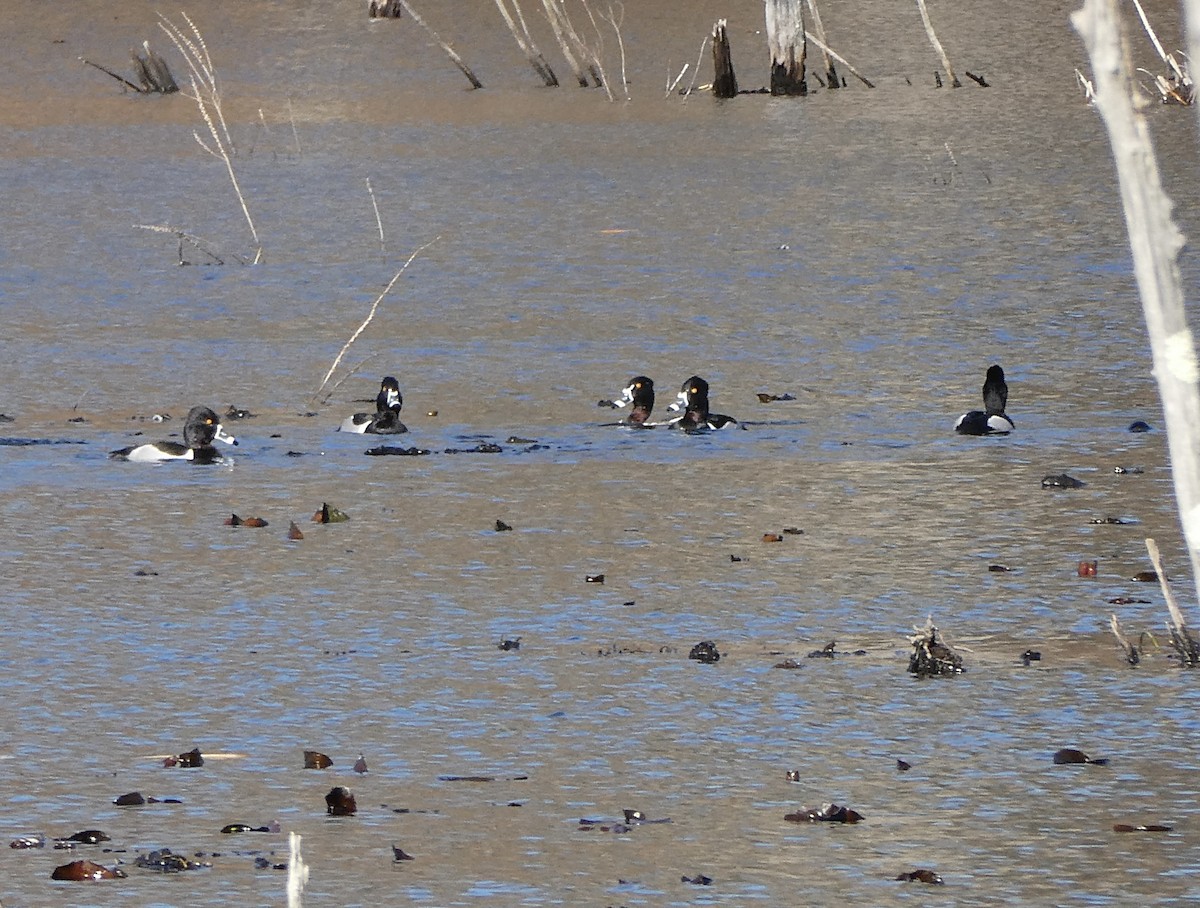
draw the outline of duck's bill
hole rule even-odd
[[[687,395],[682,392],[678,395],[677,400],[668,405],[667,410],[673,412],[677,412],[685,409],[687,401]]]
[[[400,393],[394,389],[388,389],[386,393],[386,409],[400,409],[401,399]]]
[[[225,431],[222,426],[218,425],[215,437],[215,440],[223,442],[227,444],[237,446],[238,442],[236,438]]]
[[[622,396],[618,399],[612,401],[614,407],[619,408],[623,408],[629,405],[633,402],[633,387],[632,385],[622,389]]]

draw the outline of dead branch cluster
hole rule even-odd
[[[1195,98],[1195,87],[1190,72],[1189,60],[1180,52],[1167,52],[1149,21],[1142,4],[1137,0],[1131,0],[1144,31],[1158,58],[1165,67],[1165,72],[1152,72],[1145,68],[1138,68],[1137,72],[1149,80],[1149,87],[1143,81],[1138,84],[1147,97],[1156,98],[1163,104],[1191,106]],[[1096,96],[1093,82],[1076,67],[1076,77],[1087,101],[1092,102]]]

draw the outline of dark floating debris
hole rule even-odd
[[[1090,757],[1082,751],[1074,748],[1062,748],[1055,752],[1052,759],[1055,765],[1081,764],[1105,765],[1109,762],[1107,758],[1101,759],[1094,759]]]
[[[1085,483],[1067,474],[1046,475],[1042,480],[1041,484],[1043,488],[1077,489],[1083,487]]]
[[[1096,578],[1098,569],[1098,561],[1094,560],[1090,561],[1078,561],[1077,572],[1078,576],[1082,578]]]
[[[244,526],[254,528],[261,528],[269,525],[265,519],[258,517],[240,518],[236,513],[232,513],[230,518],[228,518],[224,521],[224,525],[233,527]]]
[[[335,786],[325,797],[327,808],[327,813],[332,816],[347,816],[355,814],[357,810],[356,800],[350,789],[343,786]]]
[[[783,528],[782,533],[785,535],[803,535],[804,531],[798,527],[792,526]]]
[[[350,519],[344,512],[336,508],[332,507],[327,503],[323,503],[322,507],[313,514],[311,521],[322,524],[346,522]]]
[[[369,18],[401,18],[402,10],[402,4],[397,0],[369,0],[368,7]]]
[[[701,886],[710,886],[713,882],[713,878],[703,874],[698,874],[693,877],[681,876],[681,882]]]
[[[1172,830],[1171,826],[1159,824],[1150,824],[1134,825],[1117,823],[1112,826],[1114,832],[1122,833],[1143,832],[1168,832]]]
[[[765,543],[776,543],[784,541],[782,535],[771,532],[763,533],[762,540]]]
[[[794,395],[785,392],[784,394],[778,395],[771,393],[758,392],[756,396],[761,403],[768,403],[780,401],[793,401],[796,399]]]
[[[287,538],[294,541],[303,540],[304,536],[302,532],[293,520],[291,521],[289,527]]]
[[[482,453],[489,454],[493,454],[502,453],[504,449],[498,444],[491,442],[484,442],[477,445],[473,448],[466,449],[446,448],[443,453],[448,454]]]
[[[397,446],[382,445],[365,450],[364,454],[370,456],[424,456],[429,455],[432,451],[425,449],[421,449],[415,446],[406,448]]]
[[[513,530],[513,526],[499,519],[495,520],[495,532],[508,532]]]
[[[393,860],[394,862],[415,861],[414,857],[406,852],[400,847],[392,844]]]
[[[121,795],[113,800],[113,804],[119,806],[140,806],[146,804],[146,798],[139,792],[135,791]]]
[[[357,760],[352,767],[353,771],[361,775],[368,772],[368,767],[364,755],[360,753]]]
[[[789,657],[779,662],[774,664],[773,668],[780,669],[794,670],[802,667],[801,663],[794,659]]]
[[[506,439],[506,444],[521,445],[529,446],[538,444],[538,440],[534,439],[525,438],[518,436],[511,436]]]
[[[1141,420],[1137,420],[1130,424],[1127,430],[1132,433],[1143,433],[1152,431],[1152,427],[1146,422]]]
[[[693,646],[689,652],[688,658],[699,661],[703,664],[712,664],[718,662],[721,658],[714,641],[703,641]]]
[[[834,659],[836,652],[836,641],[830,641],[826,646],[818,650],[811,651],[806,658],[823,658]]]
[[[439,781],[450,782],[487,783],[498,781],[524,781],[528,780],[528,775],[521,775],[505,777],[500,777],[488,775],[442,775],[437,777]]]
[[[581,818],[576,830],[587,832],[598,830],[602,832],[617,834],[625,834],[632,831],[632,826],[622,823],[605,823],[604,821],[587,818]]]
[[[137,867],[162,873],[174,873],[200,869],[212,868],[211,862],[205,862],[193,861],[166,848],[152,851],[145,855],[138,855],[133,863]]]
[[[127,875],[118,868],[108,868],[89,860],[78,860],[55,868],[51,875],[51,879],[62,881],[96,881],[123,878]]]
[[[800,770],[786,770],[786,781],[796,783],[802,781],[802,778]]]
[[[784,820],[791,822],[830,822],[850,824],[854,824],[864,819],[863,815],[850,808],[832,803],[827,803],[818,808],[803,807],[797,812],[786,814]]]
[[[153,570],[145,569],[139,569],[134,572],[134,576],[143,577],[159,576],[158,572]]]
[[[672,822],[671,817],[651,819],[646,816],[642,811],[635,809],[624,809],[623,812],[626,824],[631,826],[645,824],[668,824]]]
[[[9,842],[9,847],[13,849],[39,849],[45,847],[46,840],[43,834],[33,834],[19,837]]]
[[[937,628],[933,625],[931,615],[924,629],[915,629],[917,633],[909,638],[914,651],[910,658],[908,671],[921,677],[959,674],[965,671],[961,659],[940,637]]]
[[[311,750],[304,750],[304,769],[324,769],[333,766],[332,759],[323,753]]]
[[[945,884],[942,877],[933,871],[925,868],[920,868],[907,872],[902,872],[895,878],[897,881],[914,882],[919,882],[928,884],[939,885]]]
[[[731,563],[738,563],[744,560],[739,556],[730,554],[730,559]]]
[[[605,582],[605,576],[602,572],[601,574],[590,575],[586,575],[584,582],[602,584]]]
[[[1025,666],[1029,666],[1032,662],[1041,661],[1042,655],[1040,651],[1028,649],[1023,652],[1020,658],[1022,662]]]
[[[1139,475],[1144,474],[1144,469],[1140,467],[1133,467],[1115,466],[1113,472],[1117,475]]]
[[[256,869],[264,870],[269,869],[279,871],[284,871],[288,869],[287,862],[278,862],[274,863],[268,859],[260,856],[255,858],[254,864]]]
[[[906,772],[912,768],[912,764],[902,759],[896,758],[896,767],[899,772]]]
[[[223,827],[220,832],[228,835],[246,833],[265,833],[280,832],[279,824],[275,823],[268,825],[255,827],[244,823],[231,823]]]
[[[233,420],[240,420],[252,418],[256,418],[257,414],[253,413],[247,409],[230,405],[225,412],[225,418]]]
[[[1107,600],[1109,604],[1119,605],[1138,604],[1148,604],[1152,601],[1138,598],[1126,597],[1117,597]]]
[[[1011,572],[1012,568],[1002,564],[990,564],[988,567],[988,572],[999,573]]]
[[[170,756],[163,759],[163,766],[166,768],[176,767],[183,768],[198,768],[203,766],[204,761],[201,753],[198,747],[188,752],[179,754],[178,756]]]
[[[1131,522],[1121,518],[1111,517],[1112,516],[1104,518],[1094,518],[1088,522],[1094,525],[1125,525]]]
[[[513,638],[505,637],[498,644],[498,648],[502,651],[514,651],[520,649],[520,637],[511,637]]]
[[[1136,582],[1153,583],[1159,582],[1158,574],[1154,571],[1141,571],[1134,574],[1130,579]]]

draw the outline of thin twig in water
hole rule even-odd
[[[320,401],[321,405],[327,403],[336,393],[342,384],[351,377],[356,374],[369,362],[378,356],[379,352],[370,354],[354,366],[348,369],[328,390],[324,396]]]
[[[692,79],[684,96],[686,101],[691,95],[695,87],[696,80],[699,74],[701,63],[703,59],[705,51],[708,45],[709,37],[706,35],[702,41],[696,65],[693,71]]]
[[[812,34],[806,31],[805,34],[807,39],[817,45],[817,47],[839,62],[846,66],[849,71],[869,88],[875,88],[874,84],[861,74],[843,57],[836,52],[822,41]]]
[[[295,120],[292,101],[289,96],[288,105],[289,118],[292,129],[297,156],[301,156],[301,147]]]
[[[580,1],[591,22],[597,39],[597,44],[594,50],[589,48],[589,52],[592,58],[592,65],[599,75],[603,87],[610,102],[615,101],[609,82],[608,77],[604,70],[601,59],[603,48],[603,35],[587,0]]]
[[[384,231],[376,198],[369,177],[366,180],[367,189],[370,196],[376,220],[379,237],[381,253],[386,254]]]
[[[323,379],[320,385],[314,394],[314,398],[320,394],[343,357],[350,347],[369,325],[382,301],[402,275],[417,257],[421,253],[439,240],[440,236],[414,251],[402,267],[395,275],[374,302],[366,318],[341,349]]]
[[[620,55],[622,84],[627,102],[631,99],[629,92],[629,85],[626,72],[626,58],[621,29],[624,17],[624,4],[617,3],[620,13],[619,18],[612,6],[608,6],[608,16],[601,14],[601,18],[608,22],[616,34]]]
[[[668,74],[668,84],[666,88],[665,96],[669,97],[676,88],[690,67],[690,64],[685,63],[676,77],[673,82],[669,80],[669,71]]]
[[[185,242],[213,260],[215,264],[221,265],[225,264],[223,256],[228,255],[237,260],[239,264],[249,264],[245,258],[234,253],[219,253],[216,246],[208,241],[170,225],[138,225],[132,225],[137,229],[148,230],[154,232],[171,234],[179,240],[180,248],[180,264],[188,264],[183,260],[182,247]]]

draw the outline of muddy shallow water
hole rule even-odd
[[[915,11],[822,5],[831,41],[879,84],[793,100],[663,97],[666,78],[691,61],[716,16],[728,16],[743,87],[762,82],[759,5],[626,3],[624,30],[633,100],[610,104],[599,91],[541,89],[485,3],[426,13],[488,85],[474,93],[409,21],[369,24],[359,6],[259,4],[193,12],[222,79],[239,177],[264,245],[264,264],[178,267],[175,240],[132,225],[174,224],[241,256],[254,250],[222,164],[195,146],[196,108],[186,97],[134,98],[75,56],[122,67],[127,48],[157,37],[155,7],[140,2],[0,13],[11,87],[1,101],[4,232],[0,250],[0,413],[0,487],[4,702],[0,755],[0,827],[7,838],[102,828],[113,841],[68,852],[0,850],[0,896],[8,906],[283,904],[285,875],[254,860],[285,861],[288,831],[302,834],[310,904],[542,905],[811,904],[1176,904],[1200,899],[1195,684],[1158,650],[1128,670],[1106,630],[1109,615],[1165,644],[1160,590],[1129,578],[1148,567],[1143,539],[1157,537],[1179,591],[1190,598],[1154,384],[1104,135],[1072,82],[1082,55],[1059,3],[1017,22],[980,3],[931,11],[956,65],[986,75],[992,88],[933,89],[933,61]],[[642,371],[656,379],[661,410],[690,373],[711,381],[714,407],[743,426],[704,437],[600,426],[614,416],[596,405]],[[193,403],[249,408],[230,466],[113,463],[107,451],[176,431]],[[364,457],[375,441],[332,431],[389,373],[400,378],[410,434],[386,441],[431,450],[423,457]],[[78,856],[113,863],[159,847],[211,855],[212,869],[87,886],[49,881],[52,868]],[[1184,231],[1195,233],[1195,142],[1189,113],[1149,111]],[[964,439],[949,431],[995,361],[1006,367],[1015,435]],[[966,675],[923,683],[907,675],[906,635],[929,614],[964,651]],[[325,400],[313,396],[332,360],[411,252],[428,242],[344,360],[365,366]],[[857,826],[787,824],[783,814],[833,800],[866,815]],[[579,829],[581,817],[617,823],[626,807],[673,820],[620,833]],[[323,795],[337,783],[354,788],[357,816],[326,818]],[[198,770],[164,769],[155,757],[194,748],[217,755]],[[1063,745],[1111,759],[1107,766],[1052,766]],[[118,809],[111,799],[132,790],[185,802]],[[1041,477],[1065,471],[1088,483],[1073,492],[1041,489]],[[937,890],[893,878],[922,865],[945,877]],[[280,833],[220,835],[223,825],[277,821]],[[714,640],[723,658],[711,666],[686,658],[697,641]],[[323,501],[350,514],[346,524],[309,523]],[[1120,835],[1113,823],[1171,824],[1170,833]],[[305,748],[331,755],[331,770],[302,770]],[[268,528],[223,527],[230,513],[267,518]],[[833,639],[842,655],[831,661],[805,657]],[[370,177],[384,229],[382,248],[365,180]],[[1077,577],[1078,561],[1096,559],[1098,578]],[[502,452],[447,454],[487,442]],[[417,860],[393,865],[393,842]]]

